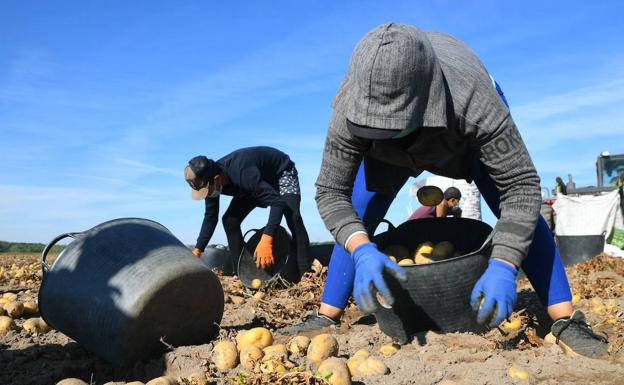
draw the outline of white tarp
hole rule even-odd
[[[558,196],[556,202],[552,205],[555,212],[555,233],[558,235],[598,235],[604,233],[608,236],[614,227],[617,215],[619,212],[619,195],[617,190],[604,195],[572,197],[562,195]]]

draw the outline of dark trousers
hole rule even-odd
[[[295,244],[296,256],[289,256],[289,262],[286,267],[283,275],[292,281],[298,281],[303,274],[310,269],[311,261],[309,254],[309,238],[300,211],[301,196],[297,194],[284,194],[281,197],[286,204],[286,208],[284,212],[284,216],[293,238],[293,243]],[[236,271],[237,263],[243,247],[244,241],[241,226],[242,222],[252,210],[258,207],[254,200],[237,197],[234,197],[222,218],[222,222],[227,238],[230,251],[231,260],[231,273]],[[249,250],[252,254],[255,250]],[[230,272],[224,271],[226,274]]]

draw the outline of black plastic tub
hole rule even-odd
[[[380,250],[395,244],[403,245],[412,250],[425,241],[436,243],[443,241],[451,241],[456,249],[463,251],[463,255],[427,264],[404,266],[408,274],[408,281],[403,285],[390,276],[384,275],[395,299],[395,304],[391,309],[381,308],[375,314],[380,329],[399,343],[407,343],[412,335],[425,330],[439,330],[444,332],[465,331],[479,332],[483,330],[476,322],[476,315],[470,305],[470,295],[474,286],[487,267],[490,251],[489,237],[493,229],[485,222],[464,218],[427,218],[405,222],[396,228],[373,237]]]
[[[603,252],[605,243],[605,233],[598,235],[556,236],[556,242],[563,262],[565,266],[572,265],[586,261]]]
[[[275,259],[275,264],[265,269],[256,267],[256,262],[253,254],[257,246],[264,231],[264,228],[250,230],[246,232],[244,237],[246,238],[249,233],[254,233],[251,237],[245,244],[239,257],[237,269],[238,275],[242,283],[248,288],[252,288],[252,281],[257,278],[262,282],[262,286],[264,286],[281,275],[288,280],[292,280],[291,275],[287,268],[289,257],[293,251],[293,247],[292,240],[288,232],[280,225],[273,235],[273,255]]]

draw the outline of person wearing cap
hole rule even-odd
[[[394,301],[383,274],[400,281],[407,280],[406,271],[381,253],[370,240],[377,218],[367,220],[366,216],[374,210],[376,218],[389,204],[408,178],[426,171],[438,175],[475,182],[484,198],[498,219],[493,235],[491,257],[487,268],[474,287],[470,300],[480,322],[495,326],[511,315],[516,299],[516,280],[519,267],[523,269],[554,322],[550,330],[556,342],[580,354],[597,357],[607,354],[607,339],[593,333],[582,313],[572,307],[570,289],[562,262],[548,227],[539,214],[541,199],[539,178],[519,132],[501,95],[481,62],[465,44],[448,34],[422,31],[414,26],[386,23],[368,32],[358,43],[353,53],[347,73],[332,104],[333,110],[326,138],[320,172],[316,182],[316,201],[321,217],[347,257],[331,262],[323,297],[325,302],[332,266],[339,265],[343,276],[354,274],[341,280],[351,284],[353,296],[359,308],[367,314],[378,309],[377,292],[391,305]],[[337,322],[345,303],[334,305],[323,303],[316,317],[311,317],[312,326]],[[344,291],[344,287],[338,285],[330,288]],[[362,193],[362,184],[368,193]]]
[[[219,198],[221,194],[233,197],[222,218],[223,225],[229,246],[231,259],[224,267],[224,274],[232,275],[236,272],[234,259],[239,257],[244,243],[240,224],[255,207],[270,207],[269,217],[261,238],[254,252],[258,268],[267,268],[275,263],[273,252],[273,236],[284,215],[296,245],[297,271],[290,279],[296,280],[308,270],[311,264],[309,256],[309,238],[300,211],[301,197],[297,170],[294,163],[288,155],[274,148],[259,146],[239,149],[215,161],[204,156],[196,156],[190,160],[184,170],[184,178],[191,187],[192,198],[196,200],[205,200],[205,213],[201,228],[193,253],[199,258],[212,236],[218,221],[219,207]]]
[[[459,203],[461,199],[461,191],[455,187],[449,187],[444,192],[442,201],[437,206],[422,206],[415,210],[407,220],[413,220],[425,218],[439,218],[451,215],[457,217],[461,217],[462,212]]]

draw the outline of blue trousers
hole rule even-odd
[[[535,231],[533,241],[521,266],[536,292],[542,304],[548,306],[571,300],[571,294],[566,274],[558,250],[555,245],[552,235],[544,219],[540,215]],[[342,247],[336,244],[332,254],[322,298],[323,303],[339,308],[344,308],[352,292],[355,273],[355,268],[351,255]],[[353,207],[364,223],[369,236],[373,235],[380,222],[386,214],[395,197],[367,191],[363,166],[360,166],[354,185],[352,196]],[[496,217],[500,218],[500,195],[493,182],[486,173],[482,173],[485,177],[475,181],[484,199]],[[401,185],[406,182],[402,180]]]

